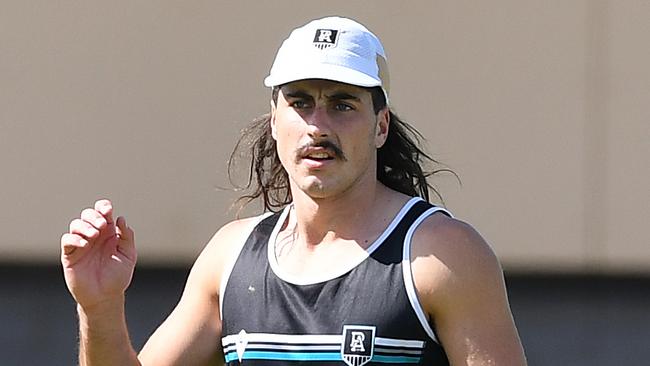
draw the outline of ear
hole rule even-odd
[[[377,113],[377,119],[375,139],[375,144],[376,148],[382,147],[386,140],[388,135],[390,119],[390,114],[389,109],[390,108],[386,107]]]
[[[277,140],[277,133],[275,124],[276,108],[275,104],[272,99],[270,102],[271,111],[270,114],[270,119],[271,133],[274,140]]]

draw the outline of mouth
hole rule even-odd
[[[331,152],[325,150],[319,149],[311,149],[315,151],[309,151],[301,157],[304,159],[308,159],[317,161],[321,161],[334,160],[335,158],[334,156],[335,154]]]
[[[327,141],[321,141],[314,144],[305,145],[298,149],[297,156],[299,160],[307,160],[319,162],[324,162],[339,159],[345,162],[346,158],[341,149],[334,143]]]

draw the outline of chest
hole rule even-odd
[[[352,270],[361,263],[368,258],[368,253],[356,241],[339,241],[331,243],[320,244],[312,248],[297,244],[279,242],[269,254],[272,268],[280,278],[288,279],[292,282],[300,284],[315,283],[321,282],[338,277]]]
[[[423,360],[428,342],[426,334],[422,331],[401,281],[401,264],[386,265],[370,261],[364,263],[343,276],[321,283],[309,285],[296,285],[280,280],[268,267],[258,276],[234,276],[225,293],[222,324],[224,352],[228,360],[234,360],[238,356],[280,361],[299,360],[312,362],[317,359],[323,365],[341,365],[346,356],[351,360],[379,360],[390,363],[418,363]]]
[[[224,324],[243,329],[254,329],[284,333],[308,333],[339,334],[345,324],[358,324],[372,326],[382,330],[396,329],[402,327],[412,311],[402,280],[402,269],[400,264],[382,264],[369,259],[350,271],[335,278],[318,283],[301,285],[288,282],[277,276],[270,265],[256,265],[250,268],[256,271],[233,272],[224,296]]]
[[[444,352],[426,330],[412,286],[411,273],[404,266],[402,251],[405,229],[400,226],[380,241],[382,245],[347,263],[341,258],[321,264],[314,261],[311,265],[327,269],[325,278],[304,280],[304,276],[282,270],[271,250],[269,234],[273,226],[269,225],[252,234],[233,267],[222,295],[222,343],[227,365],[238,365],[244,362],[250,366],[274,364],[281,365],[308,364],[312,366],[347,365],[412,364],[446,365]]]

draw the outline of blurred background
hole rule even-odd
[[[473,224],[491,244],[504,265],[511,306],[531,365],[646,365],[650,355],[650,73],[650,2],[638,0],[498,1],[320,2],[287,1],[0,1],[0,289],[0,365],[67,365],[76,363],[77,333],[75,305],[66,291],[59,264],[59,239],[71,220],[98,198],[108,197],[136,231],[140,260],[126,302],[133,342],[138,349],[178,301],[189,267],[211,235],[238,212],[230,207],[238,193],[231,191],[225,165],[241,128],[268,109],[269,90],[261,84],[280,44],[292,29],[312,19],[330,15],[352,16],[381,37],[388,55],[391,78],[391,104],[399,115],[423,132],[429,153],[460,175],[462,186],[449,174],[433,181],[456,216]],[[257,213],[255,205],[244,214]]]

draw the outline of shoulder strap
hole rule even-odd
[[[404,282],[409,300],[410,303],[427,335],[434,341],[439,343],[434,331],[428,322],[424,311],[417,297],[411,267],[411,246],[412,238],[418,226],[427,218],[437,212],[442,212],[448,216],[453,217],[450,212],[440,207],[432,206],[421,214],[419,216],[412,224],[409,228],[404,238],[402,260],[402,267]]]
[[[220,316],[222,319],[223,309],[223,303],[224,293],[230,276],[241,251],[251,234],[263,220],[273,215],[273,212],[268,212],[254,218],[253,222],[251,224],[249,229],[241,237],[241,241],[232,244],[237,247],[234,248],[232,254],[225,263],[221,276],[221,280],[219,290],[219,304]]]

